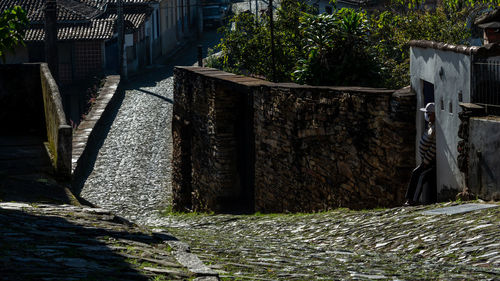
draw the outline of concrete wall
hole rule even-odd
[[[42,91],[45,117],[46,123],[48,143],[49,152],[51,153],[51,160],[56,171],[60,176],[70,177],[71,173],[72,138],[72,128],[67,123],[62,105],[61,98],[57,85],[51,74],[47,64],[41,64],[40,69],[40,79],[42,87]]]
[[[472,192],[481,198],[487,200],[500,200],[500,117],[496,116],[488,117],[474,117],[469,119],[469,171],[469,187]]]
[[[438,198],[442,200],[454,197],[457,192],[461,191],[465,183],[463,174],[459,171],[457,161],[458,153],[457,148],[458,140],[457,136],[460,122],[458,115],[460,111],[459,102],[470,102],[471,57],[465,54],[429,48],[412,47],[410,68],[411,78],[411,86],[417,97],[417,108],[424,107],[423,96],[423,80],[434,84],[434,96],[436,107],[436,121],[437,175]],[[417,136],[415,142],[416,148],[425,124],[422,113],[416,110]],[[421,158],[416,154],[417,164]],[[461,92],[462,99],[458,100]]]
[[[174,114],[172,123],[173,145],[173,177],[174,205],[177,209],[190,208],[197,210],[221,211],[249,206],[252,210],[266,212],[280,212],[319,211],[337,207],[366,208],[397,205],[402,203],[410,172],[414,165],[414,145],[414,96],[409,90],[397,92],[386,90],[351,87],[313,87],[294,84],[278,84],[222,72],[213,69],[192,67],[177,67],[174,73]]]

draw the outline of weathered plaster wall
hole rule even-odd
[[[459,170],[457,162],[458,153],[457,148],[458,140],[457,136],[460,122],[458,114],[461,110],[458,102],[470,102],[471,56],[462,53],[426,48],[412,47],[410,68],[411,78],[411,85],[417,96],[417,106],[416,119],[417,127],[416,148],[425,124],[422,113],[417,109],[425,106],[423,100],[423,80],[434,84],[434,96],[436,108],[436,143],[437,153],[436,157],[437,165],[437,180],[438,198],[442,200],[452,197],[463,188],[465,183],[463,175]],[[416,155],[417,162],[420,163],[420,157]]]
[[[469,171],[469,187],[473,193],[486,200],[500,200],[500,117],[496,116],[488,117],[474,117],[469,119]]]
[[[410,172],[414,165],[414,96],[408,89],[394,93],[394,91],[362,88],[312,87],[293,84],[276,84],[205,68],[189,67],[178,67],[175,71],[173,129],[173,174],[174,206],[178,209],[188,208],[219,211],[247,204],[256,211],[277,212],[319,211],[337,207],[366,208],[401,204]]]

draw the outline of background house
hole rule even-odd
[[[118,63],[117,28],[116,29],[117,11],[116,0],[57,0],[59,72],[58,82],[63,85],[89,77],[105,70],[117,71]],[[156,2],[148,0],[123,0],[124,9],[125,40],[127,72],[132,73],[152,62],[152,42],[159,37],[159,21],[155,15]],[[45,61],[44,40],[45,36],[44,25],[44,0],[27,1],[17,0],[5,0],[0,2],[0,11],[18,4],[26,11],[30,23],[25,36],[26,47],[18,47],[15,52],[7,56],[7,63],[36,62]]]
[[[65,110],[68,117],[76,123],[84,113],[87,100],[85,93],[68,90],[73,88],[74,84],[80,81],[84,84],[86,79],[108,72],[118,72],[120,63],[118,55],[117,10],[117,0],[57,0],[57,31],[58,74],[56,78],[61,89]],[[159,57],[171,52],[187,36],[197,29],[193,25],[199,20],[196,18],[197,10],[196,0],[168,0],[164,1],[142,0],[122,0],[123,5],[125,38],[124,39],[124,72],[129,75],[138,72],[154,62]],[[45,0],[0,0],[0,12],[8,8],[19,5],[27,12],[27,16],[30,23],[24,38],[26,45],[17,47],[15,52],[7,54],[6,63],[46,62],[44,44],[45,34],[44,25],[45,17],[44,12]]]

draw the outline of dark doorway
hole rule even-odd
[[[118,46],[116,38],[114,39],[107,42],[106,41],[105,48],[106,69],[107,70],[119,73],[119,70]]]
[[[434,102],[434,84],[431,83],[424,80],[422,80],[423,84],[423,92],[424,102],[423,106],[424,106],[428,103]]]

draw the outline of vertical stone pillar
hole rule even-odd
[[[474,195],[469,186],[469,151],[470,147],[469,136],[469,121],[471,117],[478,116],[484,116],[485,112],[483,107],[475,104],[469,103],[459,103],[462,110],[459,114],[459,118],[461,122],[459,126],[458,136],[461,140],[459,141],[457,146],[458,154],[457,161],[459,170],[464,174],[465,181],[465,185],[462,191],[455,197],[465,200],[470,200],[474,199]]]
[[[45,37],[44,41],[45,45],[45,57],[52,75],[57,82],[59,80],[58,65],[57,35],[57,0],[47,0],[45,6],[45,11],[44,9],[45,17],[45,27],[44,25],[45,33]]]
[[[182,212],[192,210],[192,144],[193,132],[191,119],[192,103],[192,90],[191,85],[188,81],[192,81],[193,78],[188,76],[187,72],[178,69],[174,69],[174,100],[172,122],[172,181],[173,203],[172,201],[173,210]]]

